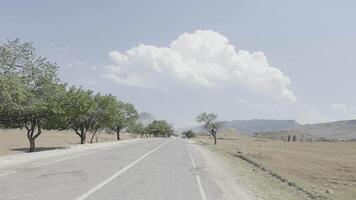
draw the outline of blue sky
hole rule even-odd
[[[249,0],[221,1],[90,1],[86,0],[68,1],[24,1],[15,0],[11,1],[0,1],[0,41],[19,38],[23,41],[32,41],[39,54],[60,65],[60,76],[63,81],[73,84],[116,95],[122,100],[132,102],[141,111],[148,111],[157,117],[167,119],[178,127],[193,125],[196,114],[205,111],[217,112],[223,120],[262,118],[295,119],[303,123],[319,122],[355,118],[356,81],[354,77],[356,73],[356,1],[253,1]],[[237,55],[241,49],[252,52],[263,52],[268,63],[267,68],[259,68],[259,62],[247,66],[233,65],[219,76],[215,71],[209,71],[205,60],[199,55],[186,54],[193,44],[206,46],[214,41],[220,42],[223,37],[228,39],[228,45],[233,45]],[[166,51],[160,47],[167,47],[172,57],[179,53],[180,65],[168,64],[157,64],[161,71],[157,74],[151,63],[172,63],[171,56],[167,56],[144,59],[138,55],[143,49],[155,55]],[[261,70],[271,67],[279,71],[277,75],[269,73],[260,75],[254,73],[254,67]],[[128,77],[133,74],[138,74],[137,80],[144,85],[154,82],[150,88],[138,87]],[[285,88],[297,98],[295,102],[286,101],[282,94]],[[177,42],[181,46],[181,51],[177,51],[169,45],[181,35],[183,39]],[[239,78],[228,76],[236,69],[246,69]],[[215,61],[209,62],[225,70],[225,61]],[[194,71],[186,74],[173,74],[181,68]],[[204,64],[185,66],[192,59]],[[210,50],[217,49],[214,45],[201,50],[221,54]],[[114,60],[118,56],[128,56],[128,61]],[[136,56],[129,55],[125,51],[135,48]],[[116,52],[115,56],[109,56],[110,52]],[[150,80],[145,76],[146,72],[151,76]],[[289,79],[290,83],[285,83],[285,78]],[[125,72],[117,70],[125,68]],[[108,73],[114,76],[108,78]]]

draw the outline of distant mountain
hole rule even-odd
[[[137,121],[138,122],[144,125],[145,126],[149,125],[151,123],[155,120],[155,117],[151,114],[147,112],[143,112],[141,113],[140,113],[138,118]]]
[[[288,141],[288,138],[290,139],[289,141],[307,141],[311,142],[320,141],[328,141],[327,139],[309,134],[308,133],[304,133],[292,130],[279,130],[281,131],[267,132],[261,132],[253,135],[256,136],[254,137],[269,139],[277,140]]]
[[[296,122],[297,121],[291,120],[276,120],[258,119],[255,119],[251,120],[240,120],[226,121],[222,121],[222,126],[221,131],[223,131],[229,129],[234,129],[239,132],[244,134],[251,135],[254,133],[259,132],[269,132],[295,128],[301,125]],[[196,127],[186,128],[192,130],[195,132],[199,132],[203,131],[202,126],[198,126]]]
[[[315,124],[301,125],[293,120],[276,120],[256,119],[251,120],[244,120],[222,121],[223,125],[221,131],[229,129],[234,129],[238,132],[248,135],[252,135],[255,133],[264,133],[266,137],[279,137],[288,132],[289,131],[293,131],[299,134],[303,134],[308,137],[315,136],[318,140],[322,138],[329,139],[334,139],[345,140],[356,139],[356,120],[349,120]],[[187,128],[196,132],[202,132],[202,126]]]
[[[356,120],[346,120],[342,121],[330,122],[326,123],[310,124],[297,127],[291,130],[299,131],[297,132],[307,133],[312,135],[329,139],[356,139]]]
[[[283,130],[289,129],[293,129],[300,126],[296,121],[292,120],[276,120],[258,119],[255,119],[251,120],[241,120],[227,121],[223,122],[223,126],[222,129],[230,129],[232,128],[240,132],[248,135],[252,135],[253,133],[260,132],[267,132]]]

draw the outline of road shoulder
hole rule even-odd
[[[230,185],[234,185],[247,193],[253,199],[283,200],[287,199],[292,200],[296,200],[309,199],[304,193],[297,191],[271,176],[267,173],[247,162],[224,151],[220,150],[213,145],[203,143],[198,140],[194,141],[202,148],[207,150],[207,158],[214,160],[215,163],[221,163],[223,170],[225,174],[226,179],[223,179],[224,183]]]

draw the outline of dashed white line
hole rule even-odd
[[[191,152],[187,145],[186,146],[188,150],[188,153],[192,163],[193,168],[196,168],[196,164],[194,160]]]
[[[201,197],[202,200],[207,200],[203,186],[201,182],[200,177],[199,175],[194,175],[196,176],[196,180],[198,185]],[[186,147],[188,151],[189,156],[192,162],[192,165],[194,169],[196,168],[196,164],[193,157],[191,152],[187,144],[186,143]]]
[[[95,192],[104,186],[109,183],[116,178],[129,169],[137,164],[145,158],[171,141],[169,139],[168,141],[151,150],[138,159],[133,162],[110,177],[105,180],[93,188],[88,191],[84,194],[77,198],[75,199],[78,200],[83,200],[87,198]]]
[[[196,175],[196,178],[200,192],[202,200],[207,200],[206,195],[205,197],[205,193],[201,182],[199,175]]]

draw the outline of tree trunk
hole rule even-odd
[[[85,144],[86,140],[86,133],[84,132],[82,132],[80,137],[81,139],[81,144]]]
[[[30,139],[29,138],[30,144],[29,152],[35,152],[35,139]]]
[[[93,138],[94,140],[95,133],[93,133],[90,140],[90,143],[93,143]]]
[[[29,152],[35,152],[35,139],[42,133],[41,130],[41,125],[39,120],[37,119],[33,119],[29,121],[26,121],[25,123],[25,127],[27,130],[27,137],[29,141],[30,145],[29,150]],[[34,134],[36,127],[37,125],[38,132],[35,134]]]
[[[216,133],[212,133],[212,135],[214,140],[214,144],[215,146],[217,141],[216,137]]]
[[[117,140],[120,140],[120,131],[118,131],[117,134]]]

